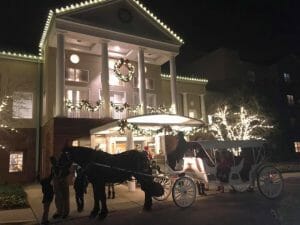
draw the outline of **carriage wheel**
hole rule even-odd
[[[234,190],[235,191],[240,192],[244,192],[248,190],[250,186],[250,182],[243,182],[239,174],[235,173],[233,173],[228,176],[230,176],[229,179],[229,183]]]
[[[191,178],[187,177],[179,177],[175,182],[172,189],[172,195],[174,203],[179,207],[184,208],[186,208],[190,206],[195,202],[196,196],[196,186],[194,182]]]
[[[154,180],[154,181],[162,185],[164,189],[164,194],[162,196],[156,197],[154,196],[153,198],[158,201],[162,201],[167,199],[171,193],[172,184],[171,179],[167,176],[163,176],[159,177],[155,177]]]
[[[283,178],[279,170],[276,168],[272,166],[263,166],[259,171],[257,177],[257,182],[258,188],[262,195],[269,199],[274,199],[278,197],[279,197],[283,190]]]

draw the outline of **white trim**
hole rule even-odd
[[[166,51],[174,53],[175,55],[179,53],[179,51],[180,45],[170,44],[171,43],[162,42],[154,40],[133,35],[123,33],[109,30],[88,25],[78,23],[59,18],[56,18],[56,28],[62,30],[74,32],[93,36],[105,39],[108,39],[133,44],[138,46],[142,46],[157,49]],[[117,37],[118,39],[115,38]]]

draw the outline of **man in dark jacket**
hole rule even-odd
[[[53,199],[54,194],[53,187],[51,183],[52,177],[50,176],[41,180],[40,183],[42,187],[43,199],[42,201],[43,205],[43,214],[41,224],[45,225],[48,224],[49,224],[48,218],[49,210],[51,203]]]
[[[182,132],[178,132],[177,137],[177,144],[176,149],[167,155],[168,163],[170,167],[174,170],[175,170],[176,166],[177,163],[181,163],[179,162],[182,161],[185,153],[188,149],[188,144],[184,138],[184,133]]]

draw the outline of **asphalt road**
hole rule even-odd
[[[154,201],[152,212],[143,212],[140,207],[115,211],[111,211],[107,218],[102,221],[95,219],[90,219],[87,217],[78,218],[56,223],[65,225],[82,224],[92,225],[96,224],[111,225],[139,225],[143,224],[148,225],[208,225],[300,225],[300,173],[285,175],[285,185],[283,194],[278,200],[267,200],[257,191],[250,193],[217,193],[204,197],[199,196],[193,206],[184,210],[178,207],[171,201],[158,202]]]

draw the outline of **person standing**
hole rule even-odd
[[[48,225],[49,223],[48,217],[49,213],[49,209],[54,195],[53,186],[51,183],[52,178],[51,175],[50,176],[45,178],[40,181],[40,183],[42,187],[43,199],[42,198],[43,208],[43,212],[41,224],[44,225]]]
[[[76,177],[74,183],[75,196],[76,198],[77,210],[78,212],[82,212],[84,207],[84,194],[87,193],[87,189],[88,181],[86,176],[84,173],[83,169],[79,166],[76,169]]]
[[[67,166],[63,166],[59,165],[59,164],[54,156],[50,158],[52,166],[51,170],[51,174],[53,178],[53,185],[54,189],[55,201],[56,211],[53,216],[54,219],[61,218],[66,218],[69,214],[69,188],[68,179],[69,171]]]

